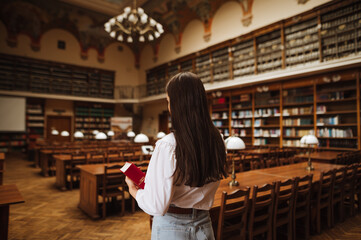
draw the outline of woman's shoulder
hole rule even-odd
[[[161,139],[157,141],[156,145],[157,143],[157,145],[162,144],[166,144],[171,146],[174,147],[176,146],[176,141],[173,133],[170,133],[168,134]]]

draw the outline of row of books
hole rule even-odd
[[[312,106],[310,107],[303,107],[293,108],[289,108],[283,109],[283,113],[282,111],[283,116],[295,115],[306,114],[312,114],[313,111],[313,107]]]
[[[280,113],[279,108],[259,108],[261,109],[256,109],[254,112],[254,116],[257,117],[265,117],[276,116],[280,116]]]
[[[289,137],[300,137],[311,134],[314,135],[314,130],[312,129],[306,129],[308,130],[303,129],[289,128],[285,128],[284,131],[284,136]]]
[[[313,120],[312,119],[304,118],[298,118],[296,119],[284,119],[283,122],[283,126],[298,126],[307,125],[311,125],[313,124]]]
[[[92,117],[86,118],[77,117],[75,118],[76,122],[109,122],[109,118],[104,118],[106,117],[100,118],[99,117],[95,118]]]
[[[317,130],[317,135],[320,137],[327,137],[344,138],[349,138],[354,137],[353,132],[351,128],[344,129],[330,128],[323,128]]]
[[[286,103],[300,103],[309,102],[313,102],[313,96],[291,96],[287,98],[283,101]],[[299,58],[298,60],[300,60]]]
[[[338,114],[337,116],[333,117],[325,118],[321,118],[317,119],[317,126],[330,125],[338,125],[340,122]]]
[[[232,114],[232,119],[237,118],[252,118],[253,115],[252,110],[246,110],[242,111],[233,111]]]
[[[262,145],[267,145],[269,143],[269,139],[265,139],[259,138],[260,139],[255,139],[253,145],[257,146]]]
[[[251,127],[252,125],[252,121],[250,120],[232,120],[231,122],[231,126],[237,128],[247,127]]]
[[[300,140],[283,140],[282,144],[283,144],[284,147],[303,147],[303,145],[301,145]]]
[[[222,119],[220,118],[224,119],[228,119],[228,115],[227,112],[221,112],[223,113],[218,112],[214,112],[213,114],[212,112],[211,118],[214,119]]]
[[[254,129],[254,137],[279,137],[280,135],[280,129]]]
[[[101,124],[85,123],[76,123],[76,128],[110,128],[110,124]]]
[[[247,133],[245,129],[232,129],[232,135],[238,136],[241,137],[246,137],[247,135]]]

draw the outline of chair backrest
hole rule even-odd
[[[298,184],[297,180],[293,179],[289,179],[284,181],[279,181],[276,183],[275,192],[275,200],[274,215],[273,213],[274,218],[273,220],[275,225],[277,223],[276,222],[281,220],[285,218],[289,220],[290,223],[294,207],[295,193],[297,189],[297,184]]]
[[[300,178],[296,178],[297,184],[297,188],[295,194],[295,199],[294,216],[297,211],[303,211],[303,209],[305,213],[309,213],[310,203],[311,190],[312,186],[313,174],[309,174]]]
[[[357,167],[356,165],[348,165],[346,168],[345,179],[344,186],[344,190],[347,191],[348,191],[354,188],[356,179],[356,175]]]
[[[346,168],[344,167],[337,169],[334,172],[334,189],[333,187],[334,194],[336,194],[341,193],[341,192],[343,189],[343,187],[346,175]]]
[[[101,163],[105,163],[106,159],[105,153],[102,151],[96,151],[98,152],[93,152],[89,154],[88,153],[87,164],[94,164]]]
[[[264,161],[257,156],[255,155],[251,155],[249,156],[253,156],[249,158],[250,164],[250,166],[251,170],[260,169],[266,168],[265,167]]]
[[[250,238],[258,234],[266,232],[272,237],[272,220],[274,204],[275,190],[275,183],[271,184],[266,184],[259,188],[256,184],[253,188],[252,200],[252,204],[250,212],[248,225],[248,230]],[[262,226],[262,230],[260,233],[255,227],[260,225]]]
[[[321,172],[319,187],[318,195],[317,200],[319,203],[324,202],[331,201],[332,196],[331,196],[334,184],[334,170],[330,170],[326,172]]]
[[[225,234],[225,236],[229,235],[235,236],[236,234],[240,236],[238,239],[245,239],[246,233],[246,226],[249,202],[250,187],[245,189],[239,189],[231,193],[227,194],[227,192],[223,192],[222,195],[221,205],[219,214],[219,218],[217,232],[217,240],[221,240]],[[232,224],[224,224],[228,222]]]
[[[117,165],[105,166],[104,165],[104,169],[102,193],[103,197],[106,197],[109,192],[112,192],[112,190],[119,190],[120,187],[124,189],[126,185],[125,180],[125,175],[120,171],[121,165]]]
[[[120,152],[117,150],[108,150],[107,155],[107,163],[117,162],[121,162],[123,160],[121,154],[120,156]]]

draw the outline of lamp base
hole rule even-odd
[[[239,186],[239,182],[235,180],[233,180],[229,182],[228,185],[231,186]]]
[[[308,171],[313,171],[315,168],[311,165],[309,166],[307,166],[306,169]]]

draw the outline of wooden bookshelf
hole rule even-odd
[[[101,98],[114,98],[114,72],[99,69],[89,68],[55,62],[38,60],[29,58],[4,54],[0,54],[0,89],[12,91],[25,91],[39,93],[54,94],[78,96]]]
[[[227,128],[232,135],[240,136],[248,145],[274,146],[283,147],[301,147],[299,140],[303,135],[314,134],[319,138],[319,148],[333,150],[360,150],[360,92],[361,86],[359,81],[360,73],[359,68],[330,72],[300,79],[289,79],[271,84],[262,84],[240,89],[228,90],[217,94],[221,96],[222,102],[213,97],[212,104],[212,118],[216,126],[224,133]],[[230,125],[226,125],[228,120]],[[211,95],[216,94],[212,91]]]
[[[110,120],[114,115],[114,106],[110,104],[103,104],[93,103],[95,104],[87,103],[75,103],[75,107],[74,111],[75,115],[75,131],[81,131],[84,135],[84,139],[94,139],[93,130],[97,130],[106,134],[111,128],[110,124]]]
[[[27,141],[27,145],[28,149],[35,147],[36,141],[39,139],[43,139],[44,137],[44,99],[37,99],[27,98],[26,103],[26,125]]]

